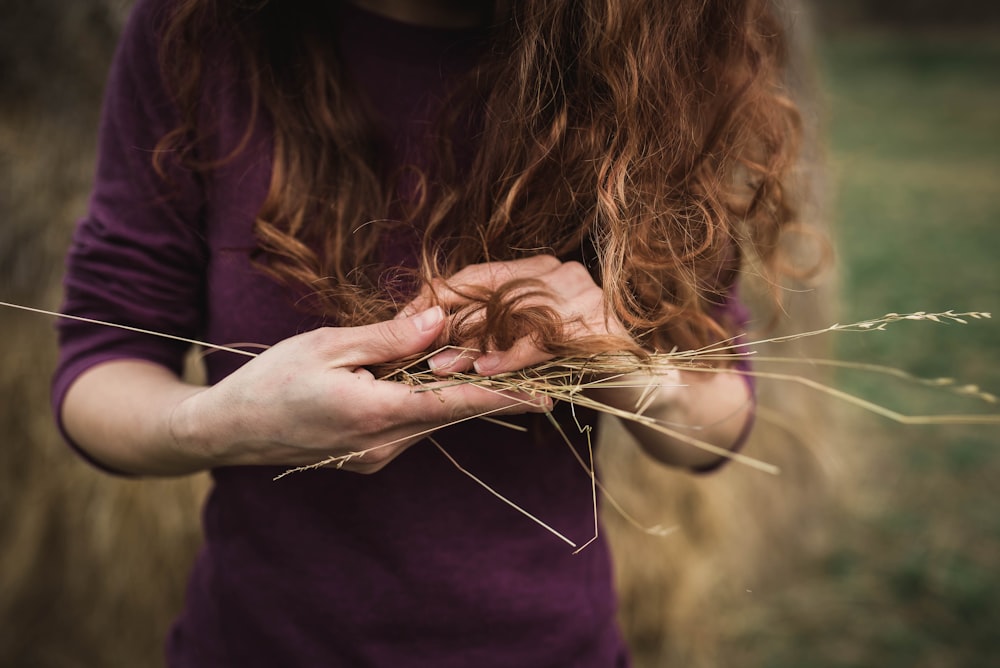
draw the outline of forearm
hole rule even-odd
[[[217,464],[208,452],[194,447],[191,439],[182,439],[177,432],[177,410],[185,401],[205,389],[181,381],[169,370],[156,364],[138,360],[117,360],[95,366],[82,374],[69,389],[62,406],[62,422],[68,434],[88,455],[109,468],[125,473],[145,475],[180,475],[206,469]]]
[[[611,387],[590,391],[595,399],[619,409],[634,412],[649,394],[648,384],[655,384],[651,401],[642,413],[681,435],[675,437],[630,420],[622,421],[646,452],[662,463],[672,466],[696,470],[710,467],[720,461],[720,455],[686,442],[683,437],[689,437],[729,451],[735,446],[752,415],[753,400],[746,380],[739,373],[721,372],[683,371],[674,369],[659,375],[635,376],[629,387]]]

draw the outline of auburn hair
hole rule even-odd
[[[604,291],[606,307],[649,349],[694,348],[732,334],[718,318],[719,307],[736,280],[745,252],[754,253],[762,270],[776,275],[782,266],[778,237],[795,216],[787,177],[798,155],[799,115],[783,86],[786,46],[782,26],[768,0],[511,0],[497,3],[483,54],[439,119],[443,139],[431,147],[431,167],[419,174],[418,201],[389,224],[392,176],[380,162],[378,138],[341,68],[336,45],[329,38],[337,4],[328,0],[174,0],[163,34],[161,63],[181,114],[181,125],[162,140],[191,158],[199,134],[198,113],[205,59],[200,46],[223,33],[235,46],[256,114],[268,114],[274,125],[273,180],[256,222],[259,265],[283,281],[308,289],[318,306],[345,326],[390,318],[399,307],[400,293],[414,286],[379,261],[379,241],[390,224],[421,230],[420,262],[413,277],[423,281],[449,277],[466,265],[543,253],[584,261]],[[459,168],[453,145],[471,142],[472,156]],[[484,295],[481,302],[516,307],[517,302]],[[541,340],[555,346],[559,324]]]

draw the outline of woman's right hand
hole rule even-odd
[[[382,468],[427,433],[455,421],[481,414],[513,414],[548,410],[548,399],[511,393],[500,394],[470,385],[456,385],[419,393],[398,382],[377,380],[364,366],[388,362],[427,350],[445,327],[445,317],[439,306],[408,317],[361,327],[322,328],[287,339],[270,348],[215,385],[195,388],[181,383],[162,367],[130,360],[96,367],[83,375],[71,389],[63,408],[66,427],[88,453],[112,468],[138,473],[171,474],[229,465],[273,465],[289,467],[313,464],[331,457],[343,457],[343,468],[368,474]],[[106,406],[117,403],[123,408],[113,414],[93,410],[97,401]],[[92,425],[97,412],[102,424]]]
[[[189,398],[177,408],[172,429],[176,436],[194,437],[223,464],[310,464],[327,457],[366,453],[345,460],[342,468],[367,473],[377,471],[429,431],[463,418],[485,413],[519,413],[545,410],[544,400],[523,395],[498,394],[468,385],[451,386],[432,392],[416,392],[402,383],[377,380],[365,367],[419,353],[431,346],[444,327],[444,314],[438,306],[408,318],[353,328],[322,328],[282,341],[211,388]]]

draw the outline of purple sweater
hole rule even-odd
[[[204,542],[190,579],[186,605],[168,640],[170,666],[270,666],[602,667],[629,665],[615,619],[615,600],[607,545],[602,538],[576,556],[571,548],[476,485],[424,441],[373,476],[324,469],[271,481],[280,468],[225,467],[212,472],[214,484],[204,512]],[[251,267],[252,221],[268,189],[272,143],[266,123],[257,128],[250,147],[208,180],[175,167],[168,185],[153,172],[150,150],[178,122],[158,71],[156,25],[165,0],[139,0],[121,41],[108,84],[100,136],[99,166],[88,215],[79,225],[67,263],[65,309],[71,313],[219,343],[246,342],[270,344],[318,326],[315,320],[292,307],[290,293]],[[579,544],[593,534],[590,480],[542,416],[526,416],[527,435],[477,420],[441,431],[438,440],[463,466]],[[445,88],[448,72],[471,58],[466,32],[413,27],[350,8],[338,29],[348,70],[363,84],[380,114],[390,121],[397,152],[406,152],[427,124],[417,113]],[[86,369],[111,359],[144,359],[179,371],[187,346],[163,339],[65,320],[60,321],[61,357],[53,392],[57,415],[68,387]],[[225,77],[226,62],[213,63],[210,107],[218,130],[212,152],[222,156],[238,141],[248,117],[248,96]],[[209,382],[215,383],[246,361],[243,357],[216,352],[206,358]],[[564,406],[560,415],[578,450],[586,451]],[[578,411],[581,422],[593,424],[596,416]]]

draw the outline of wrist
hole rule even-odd
[[[724,371],[695,371],[666,367],[653,373],[635,373],[608,381],[607,386],[588,392],[594,399],[622,411],[640,414],[657,422],[669,431],[663,431],[623,418],[623,424],[648,454],[664,464],[695,470],[708,470],[720,461],[720,449],[728,450],[737,445],[746,426],[753,402],[745,379],[739,374]],[[690,439],[706,444],[709,449],[697,447]]]
[[[636,371],[626,374],[610,375],[602,379],[587,390],[587,394],[593,399],[616,409],[631,412],[646,412],[651,406],[655,406],[657,415],[675,412],[685,383],[680,370],[675,367],[665,366],[654,371]]]
[[[208,387],[192,388],[174,404],[167,417],[165,429],[165,438],[170,454],[169,459],[184,468],[197,470],[219,466],[225,462],[225,454],[219,450],[219,443],[212,435],[212,416],[218,414],[206,407]]]

